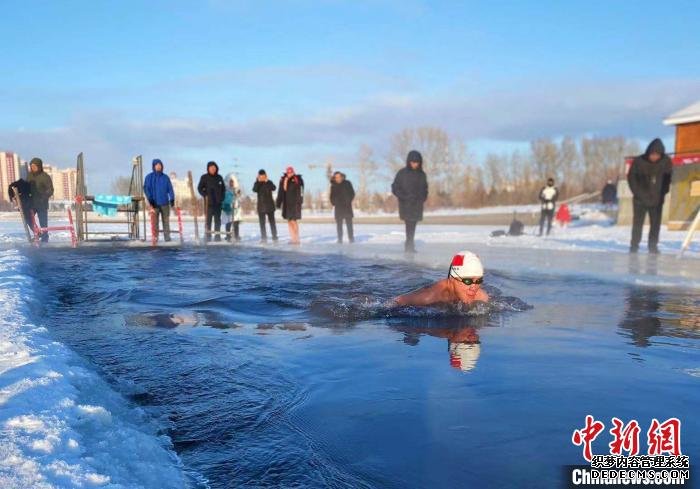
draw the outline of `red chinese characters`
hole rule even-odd
[[[681,454],[680,447],[680,433],[681,423],[679,419],[675,418],[671,418],[662,423],[654,418],[647,433],[648,451],[648,455],[662,455],[666,453],[677,456]]]
[[[613,436],[613,441],[609,443],[610,450],[610,454],[615,455],[622,455],[623,449],[630,456],[636,456],[639,452],[639,439],[640,427],[636,420],[632,420],[626,425],[619,419],[613,416],[612,420],[614,427],[609,431]]]
[[[648,456],[681,456],[681,421],[676,418],[670,418],[662,423],[653,418],[647,433]],[[640,447],[639,438],[641,430],[639,423],[634,419],[626,424],[619,418],[613,416],[612,421],[613,426],[609,431],[613,439],[608,445],[610,450],[608,454],[619,456],[634,457],[640,454]],[[596,421],[592,415],[587,415],[584,427],[573,432],[572,437],[572,443],[577,446],[583,446],[583,456],[587,462],[591,462],[593,455],[592,444],[606,426],[601,421]]]
[[[579,430],[575,430],[572,436],[572,441],[576,446],[583,445],[583,456],[589,463],[592,459],[592,450],[591,446],[596,437],[604,430],[604,424],[599,421],[595,421],[592,415],[586,415],[586,423],[585,427]]]

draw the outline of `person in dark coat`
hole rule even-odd
[[[170,224],[169,220],[170,208],[175,206],[175,196],[173,187],[170,178],[163,172],[164,166],[160,159],[154,159],[152,162],[152,172],[145,177],[144,186],[144,192],[147,200],[152,210],[155,214],[155,230],[156,240],[159,236],[159,215],[163,225],[164,239],[167,243],[171,240],[170,233]]]
[[[260,169],[255,183],[253,187],[253,192],[257,194],[257,209],[259,220],[261,236],[261,242],[267,242],[267,235],[265,222],[266,218],[269,222],[273,242],[278,240],[275,218],[275,202],[273,198],[273,192],[277,189],[273,182],[269,180],[264,169]]]
[[[31,188],[29,183],[25,179],[20,179],[8,185],[8,195],[11,201],[17,197],[26,223],[31,229],[33,226],[31,216]]]
[[[355,196],[355,192],[352,183],[346,179],[346,175],[340,172],[335,172],[331,181],[330,199],[331,203],[334,207],[334,214],[337,226],[338,243],[342,243],[343,239],[343,220],[345,220],[348,234],[348,239],[350,243],[354,242],[353,222],[352,221],[354,216],[352,206],[352,202]]]
[[[540,221],[539,236],[542,236],[545,222],[546,219],[547,223],[547,229],[546,234],[549,235],[551,231],[552,221],[556,207],[556,203],[558,196],[558,190],[554,185],[554,178],[549,178],[546,185],[540,190],[539,197],[541,204],[541,212]]]
[[[296,245],[300,244],[298,220],[300,220],[302,211],[304,186],[304,182],[301,175],[296,174],[293,167],[289,166],[281,177],[276,201],[277,207],[282,209],[282,216],[287,219],[290,235],[290,244]]]
[[[206,240],[211,241],[212,225],[212,219],[214,222],[214,232],[220,233],[221,227],[221,213],[226,191],[225,183],[219,172],[219,168],[215,161],[210,161],[207,165],[207,173],[201,176],[198,186],[198,192],[205,199],[206,215]],[[215,241],[221,241],[221,234],[215,234]]]
[[[617,204],[617,187],[612,180],[608,180],[606,184],[603,188],[601,194],[602,200],[602,204],[607,206],[611,206]]]
[[[31,212],[37,215],[40,227],[44,228],[48,226],[48,215],[49,199],[54,195],[54,189],[51,177],[43,171],[43,161],[39,158],[33,158],[30,162],[30,172],[27,179],[30,186],[31,202]],[[41,242],[48,242],[49,237],[48,233],[41,233]]]
[[[639,156],[634,159],[627,176],[630,189],[633,195],[633,223],[630,249],[630,253],[637,253],[642,234],[642,229],[646,215],[649,214],[650,228],[648,238],[648,249],[650,253],[659,254],[658,243],[664,199],[670,188],[672,172],[672,163],[670,159],[665,153],[665,148],[662,141],[657,138],[650,143],[644,154]]]
[[[398,171],[392,184],[392,192],[399,200],[399,218],[405,222],[406,233],[405,252],[416,253],[414,241],[417,223],[423,219],[423,207],[428,195],[428,186],[426,174],[423,170],[423,164],[422,155],[417,151],[413,150],[408,153],[406,161],[406,167]]]

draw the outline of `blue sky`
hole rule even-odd
[[[437,125],[466,143],[478,160],[487,152],[524,146],[531,138],[592,135],[624,135],[646,140],[659,135],[672,142],[672,130],[660,124],[664,116],[700,98],[699,34],[700,10],[695,2],[530,2],[315,1],[253,2],[216,0],[195,2],[77,1],[41,2],[1,1],[3,25],[0,53],[4,68],[0,83],[0,149],[18,151],[24,159],[37,155],[61,166],[73,165],[77,152],[84,151],[94,191],[106,190],[115,175],[128,173],[131,155],[163,158],[168,170],[201,172],[209,159],[217,160],[224,171],[236,168],[244,182],[251,181],[260,166],[275,174],[290,162],[306,175],[311,186],[323,184],[322,170],[308,170],[307,163],[352,163],[360,144],[370,144],[381,162],[391,134],[406,127]]]

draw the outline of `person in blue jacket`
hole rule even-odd
[[[163,171],[163,162],[159,159],[154,159],[152,162],[153,171],[146,176],[144,184],[144,192],[147,200],[153,212],[155,212],[155,230],[156,236],[159,236],[159,224],[158,220],[160,215],[163,225],[164,241],[171,241],[169,220],[170,208],[175,206],[175,196],[172,184],[169,177]]]

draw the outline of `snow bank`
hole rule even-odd
[[[114,488],[187,487],[179,461],[170,447],[170,439],[161,435],[143,411],[131,406],[108,386],[98,375],[64,345],[53,340],[47,330],[32,323],[30,311],[41,311],[34,284],[28,274],[26,259],[13,249],[0,252],[0,488],[107,487]]]

